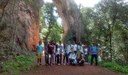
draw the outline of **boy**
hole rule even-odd
[[[37,63],[41,65],[42,58],[42,54],[44,47],[42,45],[42,41],[39,41],[39,45],[37,47]]]
[[[93,63],[94,58],[95,60],[95,65],[98,65],[98,48],[94,42],[93,44],[90,50],[91,50],[91,66]]]
[[[48,61],[49,59],[48,64],[51,65],[52,65],[54,60],[53,55],[54,57],[54,49],[55,47],[53,41],[49,41],[51,42],[48,44],[48,58],[49,56]]]

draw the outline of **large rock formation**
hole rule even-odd
[[[41,6],[43,2],[39,2],[43,0],[40,0],[9,0],[0,0],[0,60],[6,57],[7,59],[8,55],[13,55],[21,53],[25,53],[25,51],[32,50],[34,45],[36,45],[38,43],[39,39],[39,9]]]
[[[58,12],[61,18],[62,18],[64,29],[64,37],[66,42],[67,35],[68,36],[73,35],[73,37],[71,38],[67,38],[69,39],[76,38],[76,41],[79,42],[80,42],[81,37],[80,39],[82,28],[81,18],[80,15],[80,11],[78,7],[74,1],[75,0],[53,0],[53,1],[56,6],[58,10]]]
[[[24,51],[32,50],[34,46],[38,43],[39,39],[39,8],[42,6],[43,0],[0,0],[0,49],[0,60],[6,57],[6,58],[11,55],[15,55],[21,53],[27,53]],[[68,34],[70,32],[74,33],[74,34],[77,39],[77,41],[80,41],[81,27],[82,29],[81,25],[80,14],[79,10],[77,6],[73,0],[53,0],[53,1],[58,9],[58,12],[61,17],[63,21],[64,31],[64,36],[65,38]]]

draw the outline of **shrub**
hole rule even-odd
[[[115,62],[101,62],[101,66],[105,67],[109,69],[111,69],[115,71],[117,71],[123,73],[128,73],[128,66],[120,65]]]
[[[34,55],[19,55],[21,56],[17,56],[15,59],[6,61],[3,65],[3,69],[5,74],[14,75],[19,75],[20,74],[20,70],[21,71],[29,70],[31,66],[33,63],[33,62],[35,59]]]

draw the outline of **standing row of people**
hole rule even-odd
[[[65,64],[63,65],[67,64],[71,64],[74,65],[78,64],[80,65],[84,65],[85,62],[88,62],[88,55],[91,54],[91,66],[93,63],[94,58],[97,66],[98,62],[97,61],[98,57],[98,47],[94,44],[91,46],[87,46],[87,44],[83,44],[83,45],[79,43],[75,43],[75,41],[66,43],[67,44],[62,44],[60,41],[58,44],[52,41],[50,41],[45,47],[45,63],[48,65],[56,64],[58,65]]]

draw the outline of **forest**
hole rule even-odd
[[[77,5],[74,1],[75,0],[53,0],[53,3],[44,3],[43,0],[1,0],[0,3],[0,48],[1,46],[0,53],[0,74],[5,73],[5,75],[11,74],[12,75],[19,75],[20,72],[23,71],[29,70],[36,66],[32,66],[34,61],[36,58],[34,51],[35,51],[35,47],[40,39],[44,40],[45,45],[48,41],[53,40],[57,42],[61,41],[65,43],[70,40],[74,39],[78,42],[83,42],[81,43],[87,42],[89,46],[93,43],[97,44],[101,53],[100,55],[102,60],[100,63],[100,66],[107,68],[111,70],[125,74],[128,74],[128,3],[124,0],[102,0],[93,7],[85,7],[81,5]],[[60,21],[61,18],[61,23],[59,23]]]

